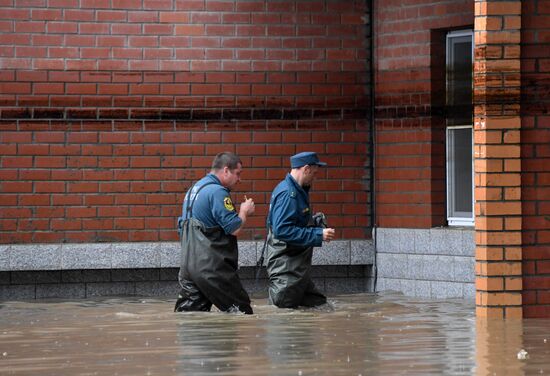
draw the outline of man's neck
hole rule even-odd
[[[222,179],[220,175],[215,171],[211,170],[210,173],[210,175],[212,175],[217,178],[217,180],[221,183],[219,184],[223,185]]]
[[[303,177],[299,169],[292,169],[290,173],[290,174],[298,184],[302,187],[303,187]]]

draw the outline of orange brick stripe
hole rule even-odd
[[[475,41],[474,86],[475,122],[474,130],[476,222],[476,312],[477,316],[514,318],[522,317],[522,276],[521,247],[522,243],[521,163],[520,126],[520,61],[519,47],[521,32],[521,1],[475,1]]]
[[[522,113],[522,184],[523,216],[522,226],[523,238],[523,312],[525,318],[550,318],[550,170],[550,119],[548,115],[550,107],[550,97],[548,93],[548,84],[550,77],[550,38],[540,38],[541,35],[550,35],[550,23],[548,19],[550,12],[550,2],[529,0],[522,3],[522,43],[521,47],[522,69]]]

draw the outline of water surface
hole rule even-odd
[[[550,373],[550,320],[484,320],[475,318],[473,304],[460,300],[437,301],[408,298],[398,294],[359,294],[330,297],[330,305],[319,309],[278,309],[267,304],[265,299],[253,300],[254,316],[218,313],[172,313],[174,299],[127,298],[69,301],[2,302],[0,310],[0,375],[31,375],[400,375],[525,375]],[[525,359],[517,359],[521,349],[526,351]]]

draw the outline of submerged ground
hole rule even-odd
[[[460,300],[437,301],[408,298],[398,294],[359,294],[330,297],[330,305],[320,309],[300,310],[277,309],[267,304],[266,299],[255,299],[252,304],[256,314],[251,316],[219,313],[172,313],[174,299],[122,298],[97,300],[10,302],[0,303],[0,374],[37,375],[361,375],[472,375],[495,375],[550,374],[550,320],[484,320],[475,318],[473,304]]]

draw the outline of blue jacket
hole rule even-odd
[[[268,217],[268,226],[270,226],[273,233],[274,237],[291,245],[307,247],[322,245],[323,230],[319,227],[307,227],[312,215],[310,208],[309,201],[308,188],[301,187],[291,175],[288,173],[284,180],[279,183],[272,193]]]
[[[187,209],[190,202],[189,198],[191,197],[191,203],[195,199],[192,211],[192,217],[200,221],[207,227],[214,227],[218,226],[222,228],[226,234],[231,234],[241,226],[242,222],[237,213],[231,199],[229,189],[222,186],[218,178],[212,174],[208,174],[196,183],[191,190],[187,191],[182,207],[182,216],[178,220],[178,227],[181,228],[181,224],[188,216]],[[196,199],[195,196],[200,187],[206,185],[199,193]]]

